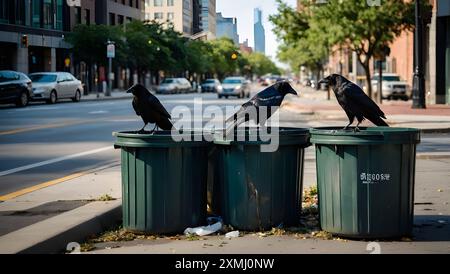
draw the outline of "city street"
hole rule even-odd
[[[0,106],[0,196],[16,192],[50,182],[58,183],[80,175],[89,170],[119,162],[120,158],[119,152],[114,149],[112,132],[119,131],[139,130],[143,124],[140,117],[136,116],[131,105],[131,99],[115,100],[92,101],[79,103],[63,102],[53,105],[36,103],[26,108],[17,108],[6,106]],[[222,108],[242,104],[246,100],[233,98],[219,100],[215,94],[157,95],[169,112],[177,105],[184,105],[192,109],[194,105],[194,98],[202,99],[204,106],[216,105]],[[450,133],[441,134],[425,134],[421,143],[418,148],[419,153],[431,152],[435,153],[444,152],[450,152]],[[313,116],[282,111],[280,117],[282,125],[306,127]],[[301,103],[305,105],[311,104],[315,100],[302,98]],[[253,94],[261,87],[253,87]],[[321,120],[322,125],[326,126],[328,122]],[[154,125],[148,125],[147,130],[151,130]]]
[[[85,102],[78,103],[64,102],[53,105],[38,103],[26,108],[17,108],[6,106],[0,106],[0,196],[1,196],[57,179],[62,181],[67,176],[110,164],[119,161],[119,152],[114,150],[112,132],[119,131],[139,130],[143,125],[141,118],[136,115],[131,105],[131,99]],[[234,98],[217,100],[217,95],[209,93],[205,94],[162,95],[158,96],[169,112],[177,105],[183,105],[193,108],[194,104],[194,98],[201,98],[205,105],[217,105],[222,107],[241,104],[245,101]],[[153,126],[149,124],[147,130],[151,130]]]

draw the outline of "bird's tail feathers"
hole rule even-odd
[[[375,124],[376,126],[380,126],[389,127],[389,126],[381,117],[377,117],[373,119],[371,119],[371,122]],[[387,119],[384,117],[383,117],[383,118]]]

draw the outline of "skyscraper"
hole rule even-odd
[[[193,33],[198,35],[201,31],[202,33],[207,34],[208,38],[213,39],[216,37],[216,0],[194,0],[194,4]]]
[[[258,8],[254,8],[254,36],[255,44],[254,48],[256,52],[259,52],[265,54],[265,30],[262,21],[262,10]]]
[[[237,30],[237,18],[231,17],[233,18],[226,18],[222,16],[222,13],[217,13],[217,27],[216,25],[217,38],[226,37],[231,38],[238,47],[239,43],[239,36]]]

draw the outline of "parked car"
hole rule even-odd
[[[44,72],[42,73],[33,73],[29,75],[29,76],[33,83],[33,92],[32,99],[37,101],[44,100],[50,104],[55,104],[58,100],[63,99],[70,99],[74,102],[79,102],[81,99],[81,95],[83,91],[83,87],[82,83],[71,74],[66,72]]]
[[[231,96],[235,96],[239,98],[245,98],[245,97],[249,98],[250,96],[250,85],[248,81],[243,77],[227,77],[222,83],[222,90],[218,90],[218,97],[219,99],[223,97],[227,98]]]
[[[161,83],[158,88],[156,92],[159,94],[170,94],[183,93],[187,93],[192,91],[192,86],[188,80],[184,78],[165,78]]]
[[[222,87],[220,81],[216,79],[207,79],[202,83],[201,88],[202,92],[212,92],[217,93]]]
[[[270,86],[278,82],[279,81],[283,80],[282,79],[280,76],[274,75],[276,76],[271,76],[266,78],[263,84],[263,86]]]
[[[409,85],[404,81],[401,80],[399,75],[392,73],[383,73],[382,76],[382,93],[383,99],[389,99],[387,100],[396,99],[401,99],[407,101],[410,97]],[[379,74],[375,74],[372,79],[371,84],[372,82],[372,90],[375,95],[378,91]]]
[[[0,103],[15,103],[18,107],[23,107],[29,104],[32,92],[32,81],[24,74],[19,72],[11,71],[0,71]]]

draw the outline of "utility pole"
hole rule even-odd
[[[426,109],[425,98],[425,84],[423,62],[423,38],[422,17],[420,7],[420,0],[415,0],[415,54],[415,68],[413,84],[413,102],[412,109]]]
[[[105,93],[105,96],[111,96],[112,86],[112,59],[115,58],[115,43],[112,41],[108,40],[107,45],[107,57],[109,62],[108,73],[108,87]]]

